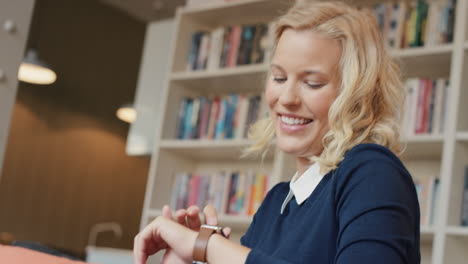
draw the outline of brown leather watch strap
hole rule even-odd
[[[198,236],[195,242],[193,253],[193,260],[199,262],[206,263],[206,252],[209,239],[214,233],[220,233],[221,228],[220,228],[216,226],[212,226],[202,225],[199,232]]]

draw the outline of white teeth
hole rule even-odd
[[[308,123],[309,123],[313,120],[299,118],[295,118],[283,116],[280,116],[282,122],[289,125],[300,125]]]

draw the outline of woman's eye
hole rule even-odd
[[[307,86],[314,89],[318,89],[324,86],[324,84],[319,84],[315,83],[305,82]]]
[[[275,77],[274,76],[273,81],[277,83],[282,83],[286,82],[287,78],[281,77]]]

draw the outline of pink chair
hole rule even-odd
[[[74,261],[65,258],[59,257],[54,256],[46,254],[23,248],[19,247],[10,246],[6,246],[0,245],[0,263],[11,264],[52,264],[50,263],[59,264],[82,264],[86,262]]]

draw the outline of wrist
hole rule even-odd
[[[222,228],[217,226],[206,225],[202,225],[198,234],[195,241],[193,249],[193,259],[194,263],[207,263],[207,256],[208,244],[216,234],[221,234],[225,235],[222,232]]]
[[[208,263],[210,263],[214,262],[213,260],[214,256],[213,252],[217,251],[216,250],[216,245],[219,245],[221,240],[225,239],[222,235],[218,234],[213,234],[208,242],[206,253],[206,259]]]

